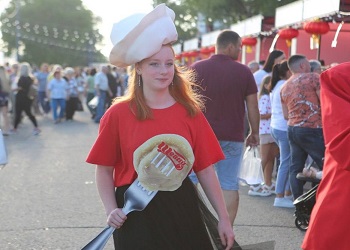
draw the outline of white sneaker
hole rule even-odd
[[[294,200],[293,195],[288,195],[290,196],[284,196],[284,198],[292,201]]]
[[[42,131],[38,128],[34,128],[33,133],[33,135],[40,135],[38,134]]]
[[[278,198],[276,197],[274,201],[274,206],[277,207],[290,208],[294,208],[294,204],[293,203],[290,199],[282,198]]]

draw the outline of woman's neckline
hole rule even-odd
[[[173,107],[177,104],[176,100],[175,102],[169,105],[162,107],[153,108],[151,107],[152,110],[156,111],[160,110],[158,111],[169,109]]]

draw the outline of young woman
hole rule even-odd
[[[135,67],[132,73],[128,94],[116,100],[112,106],[107,110],[100,123],[99,135],[88,156],[87,162],[97,165],[96,170],[96,177],[97,187],[106,212],[108,224],[117,229],[114,233],[115,249],[215,249],[207,232],[205,221],[202,216],[203,206],[200,208],[196,189],[187,176],[192,167],[197,174],[199,180],[208,198],[218,215],[219,220],[217,229],[220,247],[226,249],[231,249],[234,238],[233,232],[220,187],[214,169],[212,165],[223,158],[223,154],[213,132],[201,111],[203,104],[200,98],[193,90],[194,84],[190,80],[192,76],[191,72],[179,68],[174,64],[175,56],[172,47],[168,44],[163,44],[164,40],[170,42],[176,40],[176,31],[171,16],[175,14],[162,3],[146,16],[154,18],[144,18],[137,27],[146,32],[150,24],[147,20],[153,20],[155,26],[164,27],[163,32],[169,32],[164,34],[167,39],[156,40],[153,35],[151,47],[140,43],[139,51],[142,51],[143,57],[130,61],[125,57],[111,53],[109,60],[117,66],[135,63]],[[131,212],[126,216],[122,210],[124,199],[124,192],[135,179],[140,176],[140,169],[147,171],[157,171],[152,162],[137,162],[134,154],[151,140],[163,136],[166,145],[174,143],[180,152],[167,146],[169,150],[164,157],[168,159],[173,154],[178,159],[188,160],[184,155],[193,154],[195,159],[193,165],[186,169],[184,180],[180,180],[176,183],[178,187],[171,191],[166,187],[159,191],[144,210],[140,212]],[[186,143],[171,142],[169,134],[182,137]],[[165,145],[161,143],[150,149],[165,153],[161,148]],[[120,50],[122,45],[116,43],[117,52],[122,51],[128,53],[128,49]],[[182,146],[188,143],[190,150],[181,150]],[[181,171],[174,170],[175,178]],[[150,47],[155,48],[156,52],[148,51]],[[148,152],[146,151],[143,159],[147,159]],[[175,182],[171,177],[168,182]]]
[[[19,124],[21,120],[23,110],[34,125],[33,134],[37,136],[40,132],[40,129],[38,127],[37,121],[35,117],[32,113],[31,110],[33,99],[29,96],[29,92],[31,87],[34,82],[34,77],[31,73],[31,68],[29,63],[23,62],[20,66],[18,74],[16,101],[15,102],[15,114],[14,127],[12,130],[13,133],[15,133]]]
[[[289,180],[290,150],[289,142],[287,132],[287,122],[283,116],[281,100],[280,91],[283,86],[285,82],[291,75],[286,60],[275,65],[273,69],[271,84],[271,105],[272,109],[271,122],[271,133],[277,144],[279,148],[280,152],[280,164],[278,168],[276,183],[276,197],[274,202],[274,206],[281,207],[294,208]]]
[[[286,57],[283,51],[279,50],[273,50],[268,56],[268,57],[262,69],[261,69],[253,73],[258,89],[259,91],[262,81],[265,76],[273,74],[272,73],[273,67],[274,65],[279,63],[286,58]]]
[[[259,134],[260,138],[260,151],[261,163],[264,174],[264,184],[256,186],[251,186],[248,192],[249,195],[258,196],[269,196],[275,193],[275,185],[272,181],[272,175],[274,164],[275,158],[278,154],[279,150],[277,145],[271,135],[270,123],[271,121],[271,103],[269,93],[270,95],[271,76],[268,75],[264,77],[261,85],[258,97],[259,99],[258,106],[259,104],[260,120]]]

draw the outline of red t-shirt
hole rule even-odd
[[[137,178],[137,174],[133,165],[133,154],[135,150],[147,140],[157,135],[164,134],[176,134],[185,138],[192,147],[195,158],[193,169],[195,173],[225,158],[224,157],[221,148],[210,126],[202,113],[194,117],[190,117],[184,107],[177,103],[168,108],[162,109],[153,109],[153,118],[143,121],[137,120],[136,116],[132,113],[128,103],[119,103],[111,107],[107,110],[100,123],[99,134],[87,158],[87,162],[93,164],[114,167],[114,179],[116,187],[130,184]]]

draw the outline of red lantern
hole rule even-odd
[[[180,54],[176,54],[175,57],[176,60],[181,60],[182,56],[181,52]]]
[[[189,57],[189,52],[183,52],[182,55],[182,57],[186,58]]]
[[[257,43],[257,39],[253,37],[245,37],[247,38],[243,38],[242,41],[242,46],[246,46],[247,52],[247,53],[251,53],[252,51],[252,47],[256,45]]]
[[[299,34],[298,30],[297,29],[289,28],[284,28],[286,29],[279,30],[278,33],[280,38],[285,39],[288,47],[292,46],[291,45],[291,39],[292,39],[298,36]]]
[[[328,22],[320,21],[313,21],[305,23],[304,24],[304,30],[308,33],[314,35],[322,35],[328,33],[330,29]]]
[[[209,47],[205,47],[201,48],[199,54],[200,52],[201,58],[202,59],[204,59],[210,57],[214,52],[215,54],[215,46],[211,46]]]
[[[200,49],[200,53],[206,55],[211,53],[208,47],[205,47]]]
[[[321,21],[319,20],[315,20],[317,21],[312,21],[305,23],[304,23],[303,27],[306,32],[313,35],[311,40],[310,47],[311,49],[320,47],[319,46],[319,41],[320,35],[326,34],[330,29],[328,22]]]
[[[210,53],[215,53],[215,46],[212,46],[208,48]]]
[[[200,54],[199,53],[198,51],[192,51],[190,52],[189,53],[189,57],[196,57]]]

